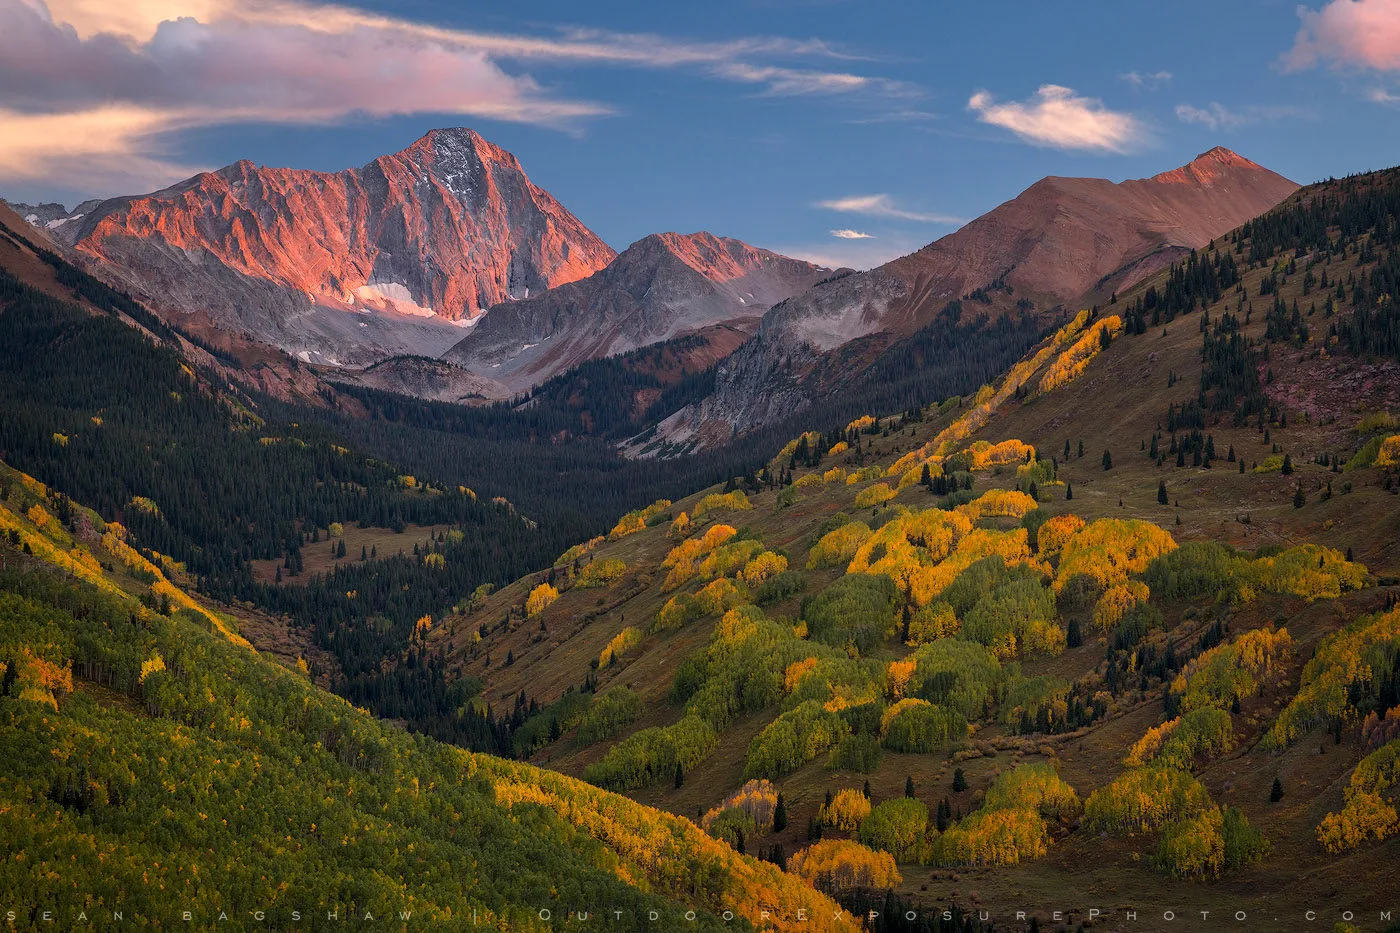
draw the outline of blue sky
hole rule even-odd
[[[883,0],[712,0],[703,4],[644,2],[459,3],[424,0],[333,7],[297,0],[0,0],[0,193],[13,200],[61,199],[147,190],[235,159],[333,171],[403,147],[432,126],[468,125],[517,155],[531,176],[619,250],[649,232],[707,230],[828,264],[872,265],[931,242],[1048,174],[1142,178],[1221,144],[1300,182],[1400,163],[1400,0],[1238,0],[1215,2],[942,3]]]

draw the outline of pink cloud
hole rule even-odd
[[[1109,110],[1100,100],[1078,95],[1071,88],[1046,83],[1040,87],[1032,98],[1023,102],[997,102],[988,91],[978,91],[969,100],[967,108],[977,114],[981,122],[1003,127],[1032,144],[1065,149],[1096,150],[1108,152],[1124,152],[1145,141],[1147,133],[1140,121],[1130,114]]]
[[[1283,56],[1282,63],[1287,70],[1302,70],[1324,62],[1339,67],[1354,67],[1384,71],[1400,70],[1400,0],[1332,0],[1317,12],[1301,6],[1298,13],[1303,24],[1296,37],[1293,48]]]

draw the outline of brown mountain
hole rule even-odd
[[[333,173],[262,167],[245,160],[148,195],[106,200],[72,222],[51,228],[107,274],[164,312],[205,312],[222,327],[242,331],[313,361],[365,364],[397,352],[439,354],[462,336],[455,324],[478,318],[485,308],[591,275],[615,257],[613,251],[544,190],[531,183],[515,157],[467,129],[434,130],[401,152],[378,158],[363,167]]]
[[[866,357],[930,323],[952,301],[968,297],[967,308],[993,316],[1019,308],[1051,309],[1108,298],[1110,291],[1125,288],[1272,207],[1299,187],[1293,182],[1219,146],[1179,168],[1144,179],[1115,183],[1104,179],[1047,177],[971,223],[914,253],[868,271],[833,279],[777,306],[764,316],[757,335],[720,368],[714,395],[667,420],[662,432],[674,440],[729,436],[733,428],[744,430],[777,420],[809,404],[816,388],[801,377],[818,369],[838,369],[849,378],[863,363],[818,367],[859,338]]]
[[[474,330],[444,356],[449,360],[518,392],[586,360],[614,355],[724,322],[755,322],[775,303],[807,289],[829,273],[827,269],[750,246],[740,241],[700,232],[688,235],[669,233],[650,235],[631,245],[600,272],[537,296],[492,307]]]

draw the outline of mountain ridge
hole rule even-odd
[[[165,313],[206,313],[224,328],[244,332],[309,361],[359,365],[397,353],[439,353],[462,336],[454,325],[472,323],[486,307],[589,275],[612,259],[615,252],[542,188],[529,181],[516,157],[468,129],[432,130],[404,149],[339,172],[263,167],[244,159],[146,195],[112,198],[53,230],[81,257]]]
[[[590,276],[533,297],[494,306],[472,332],[444,354],[444,358],[519,392],[585,360],[618,354],[721,323],[757,320],[771,305],[809,287],[831,270],[701,230],[692,234],[663,233],[647,235],[629,246],[604,268]]]
[[[674,439],[722,436],[766,423],[779,414],[810,403],[810,393],[800,389],[801,377],[823,357],[860,337],[884,333],[896,338],[913,334],[951,305],[971,296],[992,317],[1029,307],[1041,310],[1075,303],[1126,288],[1283,200],[1299,186],[1221,146],[1180,167],[1148,178],[1115,183],[1105,179],[1046,177],[951,234],[882,266],[825,283],[774,307],[762,320],[757,335],[720,368],[713,397],[669,418],[662,431]],[[719,421],[730,431],[707,425]]]

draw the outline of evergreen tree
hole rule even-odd
[[[1270,794],[1270,801],[1275,803],[1281,800],[1284,795],[1283,787],[1280,778],[1276,776],[1273,782]]]
[[[966,790],[968,786],[963,769],[959,767],[955,769],[952,781],[952,790],[955,792],[961,792]]]
[[[773,827],[775,832],[780,832],[786,829],[788,822],[788,815],[784,793],[779,792],[777,798],[774,811],[773,822]]]
[[[1066,485],[1066,491],[1065,500],[1072,500],[1073,498],[1072,484],[1068,483]]]
[[[915,791],[915,785],[911,776],[906,776],[905,793],[905,797],[909,798],[913,798],[916,796]]]
[[[1300,483],[1295,489],[1293,500],[1293,508],[1300,509],[1307,503],[1307,497]]]
[[[1105,449],[1102,459],[1103,470],[1108,471],[1112,469],[1112,458],[1109,450]]]
[[[1158,503],[1166,506],[1169,502],[1167,490],[1164,481],[1159,481],[1159,486],[1157,496]]]
[[[1293,463],[1289,454],[1285,454],[1283,460],[1282,466],[1280,471],[1282,475],[1291,475],[1294,471]]]

